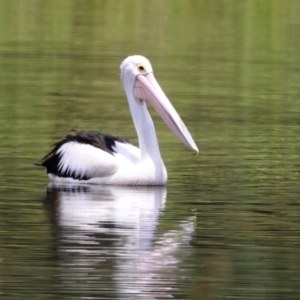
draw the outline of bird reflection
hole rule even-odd
[[[53,225],[53,231],[56,236],[56,244],[59,255],[60,279],[60,285],[63,289],[84,292],[86,297],[99,297],[99,295],[108,297],[112,293],[123,296],[127,294],[129,300],[134,294],[134,299],[156,299],[156,297],[171,297],[172,289],[176,280],[174,272],[178,265],[178,261],[175,255],[179,242],[189,239],[193,231],[193,221],[182,225],[182,231],[176,231],[159,233],[157,228],[160,215],[164,208],[167,192],[165,187],[117,187],[93,185],[87,186],[58,186],[50,183],[47,189],[47,195],[45,199],[45,206]],[[105,289],[108,294],[104,293]]]

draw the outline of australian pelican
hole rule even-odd
[[[149,60],[142,56],[134,55],[126,58],[121,65],[121,78],[127,97],[131,113],[137,133],[139,142],[139,148],[132,145],[127,139],[99,133],[86,133],[80,132],[73,135],[68,135],[54,145],[52,151],[45,156],[39,164],[45,168],[51,181],[58,183],[83,183],[117,185],[164,185],[167,180],[167,172],[161,157],[153,121],[147,109],[146,103],[151,104],[173,132],[177,135],[179,139],[198,154],[198,149],[193,139],[176,111],[166,96],[153,75],[153,70]]]

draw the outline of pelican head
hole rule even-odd
[[[154,108],[169,127],[186,146],[193,150],[198,154],[199,151],[192,137],[180,117],[154,77],[152,67],[148,59],[139,55],[134,55],[126,58],[122,63],[120,67],[121,71],[121,77],[126,93],[132,95],[137,105],[144,105],[148,103],[154,107]]]

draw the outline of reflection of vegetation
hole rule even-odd
[[[299,117],[300,113],[299,88],[300,2],[296,0],[194,1],[137,1],[51,1],[28,0],[24,1],[2,1],[0,5],[0,115],[1,129],[0,180],[2,187],[2,206],[22,200],[26,201],[35,196],[36,186],[42,187],[48,179],[30,165],[47,151],[55,138],[63,135],[71,129],[94,129],[124,135],[135,140],[135,133],[118,78],[118,65],[127,54],[138,53],[148,56],[153,63],[157,78],[197,140],[201,155],[196,158],[189,153],[154,115],[164,158],[169,171],[170,181],[165,213],[159,228],[163,231],[176,227],[174,220],[183,219],[192,214],[197,216],[194,242],[196,255],[207,256],[211,251],[221,255],[211,244],[218,243],[231,246],[226,251],[233,255],[254,247],[259,251],[273,252],[269,257],[270,271],[277,274],[276,281],[286,273],[275,272],[276,268],[297,266],[293,279],[299,277],[299,257],[293,255],[300,237],[290,235],[289,229],[298,230],[299,211],[295,205],[299,198],[300,150]],[[0,214],[0,223],[17,210],[19,219],[13,226],[33,221],[33,216],[40,224],[44,222],[43,210],[33,214],[35,203],[30,205],[7,206],[7,214]],[[35,224],[28,227],[29,240],[36,236],[43,237],[48,228],[36,233]],[[2,258],[10,258],[10,251],[0,249],[0,276]],[[282,244],[287,248],[285,255],[279,257],[280,249],[272,246]],[[21,259],[37,251],[27,248],[24,255],[15,254]],[[21,190],[17,197],[15,187],[16,181]],[[29,196],[23,198],[22,185]],[[2,233],[9,239],[11,232]],[[198,248],[207,247],[207,252]],[[238,265],[239,270],[247,267]],[[223,257],[224,265],[228,261]],[[19,240],[19,233],[14,237]]]

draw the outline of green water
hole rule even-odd
[[[300,299],[300,186],[300,58],[300,2],[273,0],[213,1],[209,0],[97,1],[66,0],[62,1],[22,0],[0,2],[0,271],[0,299],[171,299]],[[196,157],[173,135],[151,108],[162,154],[169,176],[168,186],[164,189],[144,189],[87,187],[83,190],[68,188],[59,191],[49,187],[46,173],[32,164],[45,155],[55,141],[72,130],[95,130],[127,137],[136,143],[136,135],[119,78],[119,64],[130,54],[142,54],[150,59],[157,79],[188,127],[200,150],[200,155]]]

